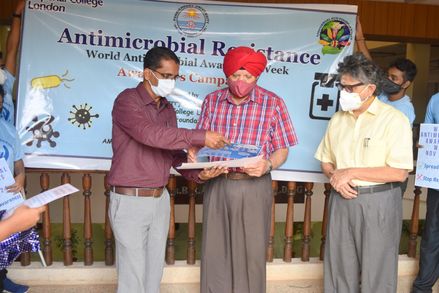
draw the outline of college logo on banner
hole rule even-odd
[[[323,46],[322,51],[323,54],[339,54],[343,49],[351,44],[352,34],[351,36],[352,29],[348,22],[341,18],[335,17],[325,21],[321,26],[318,33],[319,39],[319,43]]]
[[[189,37],[195,37],[201,35],[206,29],[209,22],[208,14],[201,6],[195,5],[184,5],[178,9],[174,16],[174,24],[176,29],[182,34]]]

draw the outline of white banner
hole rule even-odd
[[[347,55],[352,54],[356,19],[356,6],[334,5],[292,5],[201,2],[196,3],[129,0],[56,1],[52,0],[29,0],[25,11],[19,82],[18,110],[16,124],[26,152],[25,164],[29,167],[105,170],[109,169],[111,156],[111,112],[114,99],[123,89],[136,86],[142,77],[144,53],[153,46],[166,46],[176,52],[181,61],[180,78],[177,82],[178,94],[168,97],[177,111],[179,127],[193,128],[197,122],[201,104],[206,94],[225,86],[226,79],[222,70],[223,56],[230,47],[249,46],[265,54],[268,60],[267,68],[259,80],[259,85],[277,94],[285,100],[300,143],[291,149],[287,162],[282,167],[282,176],[294,180],[306,177],[310,182],[323,180],[318,162],[313,155],[325,131],[328,119],[338,110],[338,93],[334,81],[337,64]]]

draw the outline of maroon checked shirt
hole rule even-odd
[[[176,113],[172,105],[163,97],[159,109],[153,100],[147,93],[142,82],[135,88],[127,89],[120,93],[114,103],[112,114],[113,127],[112,132],[112,144],[113,152],[112,163],[108,178],[108,183],[113,186],[136,187],[160,187],[167,184],[171,166],[175,167],[186,161],[186,153],[181,149],[188,149],[191,145],[203,147],[205,139],[205,131],[177,128]],[[198,171],[181,171],[182,175],[191,180],[198,181]]]

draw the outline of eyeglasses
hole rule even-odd
[[[178,75],[175,75],[162,73],[153,69],[150,69],[150,70],[155,72],[159,74],[163,79],[170,80],[168,79],[172,80],[176,80],[180,78],[182,76]]]
[[[340,83],[337,83],[336,86],[340,91],[345,90],[347,91],[345,92],[352,93],[354,89],[354,88],[365,84],[361,82],[356,84],[350,85],[344,85]]]

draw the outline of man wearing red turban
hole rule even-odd
[[[270,172],[283,164],[287,157],[289,147],[298,143],[295,132],[284,101],[275,94],[257,85],[258,78],[264,70],[267,62],[266,57],[261,53],[247,47],[238,47],[228,51],[224,59],[223,69],[229,86],[211,93],[205,98],[197,128],[216,131],[222,134],[232,143],[258,146],[263,158],[242,168],[216,168],[204,170],[199,174],[200,179],[207,181],[204,189],[203,212],[203,233],[201,271],[201,293],[219,293],[228,292],[251,293],[262,293],[266,291],[266,266],[265,259],[270,229],[272,197],[271,178]],[[211,160],[222,160],[219,158],[211,158]]]
[[[250,48],[246,47],[240,47],[230,50],[225,56],[224,61],[223,70],[227,78],[238,70],[242,68],[246,70],[255,77],[259,77],[264,70],[266,66],[267,62],[265,55],[260,52],[256,52]]]

